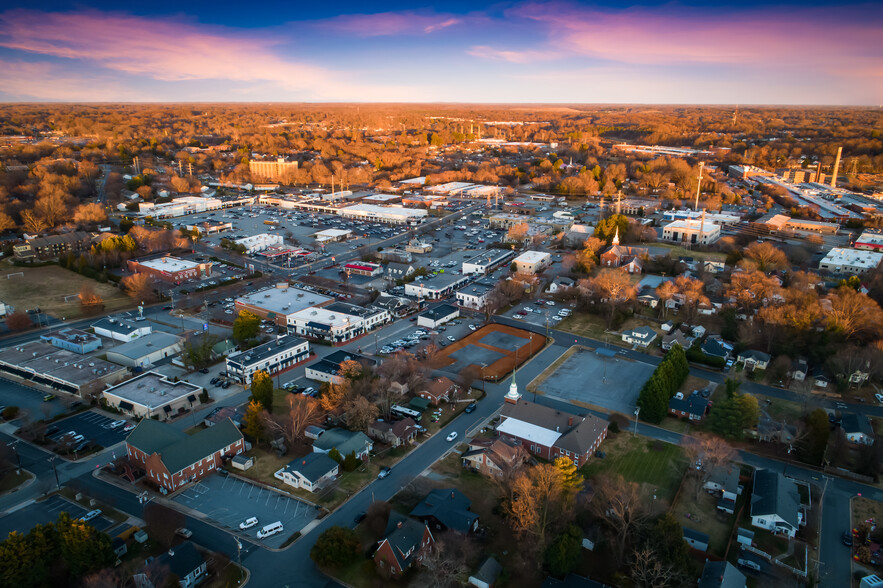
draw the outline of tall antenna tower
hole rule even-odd
[[[704,162],[699,162],[699,170],[696,196],[694,210],[698,210],[699,199],[701,187],[701,183],[703,178],[702,174],[704,165]]]

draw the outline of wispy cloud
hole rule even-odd
[[[463,18],[448,14],[425,13],[413,11],[403,11],[399,12],[382,12],[370,14],[358,14],[342,15],[312,23],[317,27],[321,29],[363,37],[370,37],[427,34],[442,30],[463,23]]]
[[[394,98],[401,89],[345,82],[348,76],[297,60],[286,59],[277,48],[284,40],[273,36],[250,36],[238,30],[207,26],[160,18],[146,18],[120,13],[83,12],[49,13],[14,9],[0,15],[0,46],[25,52],[90,62],[107,69],[172,82],[192,80],[225,80],[237,82],[272,82],[279,88],[293,93],[290,99],[348,99],[356,96],[364,100]]]
[[[100,76],[88,76],[50,63],[0,60],[3,82],[0,86],[0,92],[6,99],[18,101],[41,100],[54,100],[83,102],[132,101],[147,101],[156,100],[157,96],[130,88],[114,80],[110,80]]]
[[[510,62],[513,63],[526,63],[551,60],[561,56],[560,52],[551,51],[529,50],[522,50],[518,51],[512,50],[496,49],[486,45],[476,45],[467,50],[468,54],[479,58]]]

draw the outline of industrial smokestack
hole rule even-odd
[[[832,188],[836,188],[837,177],[839,169],[840,162],[842,151],[842,147],[838,147],[837,153],[832,173],[831,182],[830,184]]]

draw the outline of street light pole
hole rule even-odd
[[[640,411],[640,407],[636,407],[635,413],[635,423],[633,437],[636,437],[637,433],[638,418]]]
[[[241,552],[242,546],[240,541],[238,538],[234,538],[236,542],[237,548],[237,562],[239,569],[239,582],[241,585],[242,577],[241,556]]]

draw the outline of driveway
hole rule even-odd
[[[293,534],[299,531],[317,516],[318,510],[310,504],[238,478],[218,473],[206,478],[181,492],[173,499],[177,503],[200,512],[224,528],[239,532],[239,523],[251,517],[257,517],[260,523],[242,533],[268,547],[278,548]],[[283,522],[284,532],[262,540],[257,539],[257,532],[264,526],[277,521]]]

